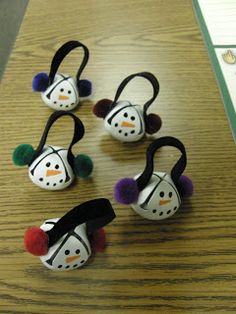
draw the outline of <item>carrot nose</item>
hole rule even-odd
[[[54,176],[62,173],[62,171],[56,170],[47,170],[46,174],[47,178],[49,176]]]
[[[70,98],[68,96],[60,95],[59,95],[58,99],[61,100],[68,100]]]
[[[136,125],[129,122],[123,121],[121,125],[123,127],[127,127],[134,128],[135,126]]]
[[[79,255],[75,256],[71,256],[66,258],[66,263],[70,263],[77,259],[81,258],[80,257]]]
[[[160,200],[159,203],[159,205],[163,205],[167,204],[171,202],[171,200]]]

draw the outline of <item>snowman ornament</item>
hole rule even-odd
[[[84,127],[80,119],[71,113],[63,111],[59,111],[53,113],[49,118],[39,144],[35,151],[32,146],[28,144],[19,145],[13,152],[13,161],[17,166],[29,165],[28,171],[29,177],[34,184],[44,189],[51,190],[62,190],[69,186],[73,181],[76,175],[82,177],[87,177],[91,174],[93,167],[93,163],[89,156],[84,154],[80,154],[75,157],[72,152],[72,146],[82,138],[84,134]],[[46,140],[50,129],[57,120],[64,116],[70,116],[74,122],[74,134],[70,145],[68,149],[51,145],[46,145]]]
[[[66,111],[73,110],[77,106],[80,101],[80,97],[86,97],[90,95],[92,90],[92,85],[90,81],[86,80],[81,80],[80,77],[88,61],[89,57],[89,51],[87,47],[78,41],[69,41],[62,45],[58,50],[52,59],[50,71],[49,75],[43,72],[36,75],[33,79],[32,83],[32,87],[34,91],[41,92],[42,99],[46,105],[55,110],[62,110]],[[59,67],[65,56],[76,48],[82,48],[84,52],[84,56],[81,64],[77,72],[76,79],[69,75],[65,74],[57,73]]]
[[[147,110],[156,98],[159,92],[159,84],[157,79],[152,73],[146,72],[140,72],[129,76],[123,80],[117,90],[114,101],[107,99],[103,99],[97,102],[93,108],[93,112],[96,116],[104,119],[104,127],[109,134],[121,142],[134,142],[140,140],[146,133],[151,134],[156,133],[160,128],[162,123],[160,117],[152,113],[147,115]],[[150,82],[153,88],[153,97],[142,106],[137,104],[134,104],[129,101],[118,101],[120,95],[127,84],[136,77],[140,77],[144,78]]]
[[[61,218],[56,218],[47,220],[39,227],[30,227],[25,233],[24,242],[26,251],[40,258],[41,262],[49,269],[57,271],[65,271],[75,269],[81,267],[86,264],[92,254],[93,251],[103,251],[105,247],[105,234],[102,228],[116,217],[114,211],[108,199],[102,198],[97,199],[91,200],[77,206],[71,210]]]
[[[42,152],[39,157],[34,160],[29,166],[28,173],[30,178],[32,182],[42,188],[50,190],[60,190],[65,188],[71,184],[75,176],[72,168],[67,159],[68,150],[60,147],[55,146],[51,146],[45,145],[43,148]]]
[[[193,185],[190,179],[186,176],[182,175],[187,165],[187,158],[184,145],[177,139],[173,137],[163,137],[156,140],[149,145],[146,155],[146,166],[143,172],[137,175],[133,178],[124,178],[117,182],[114,189],[114,196],[117,202],[125,204],[130,204],[136,213],[145,218],[151,220],[162,220],[170,217],[176,213],[181,204],[181,197],[190,197],[193,192]],[[171,146],[176,148],[181,152],[181,156],[173,168],[170,175],[164,172],[153,172],[153,160],[155,152],[163,146]]]

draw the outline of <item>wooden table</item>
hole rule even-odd
[[[0,87],[1,152],[0,157],[1,176],[0,247],[0,312],[5,313],[220,313],[236,313],[236,241],[235,146],[208,56],[192,8],[191,1],[132,0],[44,1],[33,0],[29,3],[22,26]],[[191,200],[185,200],[177,214],[166,221],[148,221],[141,218],[128,206],[117,204],[113,198],[113,186],[118,179],[127,175],[133,176],[143,169],[145,151],[152,139],[148,138],[136,144],[121,144],[104,132],[102,120],[95,117],[91,112],[94,102],[105,97],[112,98],[119,83],[129,74],[144,70],[153,72],[160,80],[161,92],[151,111],[159,113],[163,120],[163,126],[157,137],[171,135],[180,138],[187,148],[188,162],[186,173],[194,181],[195,193]],[[30,143],[36,147],[47,119],[52,111],[42,103],[40,95],[31,91],[31,80],[35,73],[48,70],[52,56],[61,44],[71,39],[80,40],[90,48],[91,57],[83,77],[89,78],[94,84],[94,92],[90,101],[85,101],[75,112],[82,120],[86,129],[86,136],[75,146],[74,153],[84,152],[92,156],[95,166],[91,180],[78,180],[72,187],[60,192],[45,191],[32,184],[28,178],[26,167],[19,168],[13,165],[11,158],[12,151],[19,143]],[[96,197],[108,197],[115,208],[117,218],[106,228],[108,244],[105,253],[98,253],[86,267],[68,272],[53,272],[44,267],[38,258],[24,252],[23,237],[25,229],[33,225],[39,226],[45,219],[61,216],[75,205]],[[124,92],[124,97],[142,103],[151,95],[151,89],[145,81],[138,79]],[[50,143],[65,146],[70,141],[71,131],[70,122],[66,118],[56,125],[50,136]],[[156,158],[155,169],[169,171],[178,156],[174,150],[162,149]],[[79,61],[78,52],[73,52],[62,65],[63,72],[74,74]]]

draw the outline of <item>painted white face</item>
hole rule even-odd
[[[43,150],[39,157],[36,158],[30,166],[28,170],[29,176],[32,182],[42,188],[49,190],[60,190],[65,188],[71,184],[74,178],[74,174],[72,168],[68,162],[67,157],[68,150],[60,147],[50,146],[44,146]]]
[[[118,102],[114,109],[109,112],[104,121],[105,129],[115,138],[123,142],[132,142],[137,141],[143,137],[145,133],[145,126],[143,116],[143,111],[141,106],[137,105],[132,105],[127,101]]]
[[[132,204],[133,209],[144,218],[152,220],[162,220],[167,218],[173,215],[178,209],[181,203],[180,197],[176,187],[174,183],[168,174],[160,172],[154,172],[147,186],[139,193],[139,197],[137,203]],[[136,179],[141,175],[139,175],[134,178]]]
[[[55,110],[62,110],[66,111],[71,110],[75,108],[79,102],[79,99],[78,90],[74,79],[68,75],[61,74],[57,74],[53,82],[47,89],[47,90],[42,93],[41,94],[43,101],[50,107]]]
[[[48,252],[45,256],[40,256],[42,263],[48,268],[57,271],[62,271],[75,269],[84,265],[90,256],[91,254],[91,249],[89,241],[86,234],[86,224],[81,224],[58,240],[59,241],[49,248]],[[59,219],[55,217],[55,219],[46,220],[40,227],[42,230],[46,231],[50,230]]]

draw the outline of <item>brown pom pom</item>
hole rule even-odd
[[[112,103],[112,101],[108,99],[103,99],[99,101],[94,105],[93,110],[93,112],[97,117],[102,118],[104,119],[108,113],[110,109],[110,107]]]
[[[155,133],[161,128],[162,122],[162,121],[159,115],[157,115],[152,113],[148,115],[146,121],[146,133],[151,134]]]

